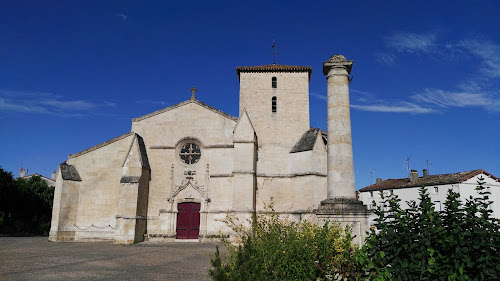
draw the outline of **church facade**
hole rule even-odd
[[[231,116],[196,99],[194,87],[191,99],[132,120],[131,132],[72,155],[57,170],[52,222],[49,241],[81,241],[112,240],[116,243],[128,243],[144,241],[173,241],[177,239],[198,239],[204,241],[232,234],[224,222],[228,215],[243,222],[250,220],[254,214],[266,212],[266,205],[272,202],[276,211],[294,220],[315,219],[321,216],[314,211],[327,197],[327,137],[325,132],[309,126],[309,82],[312,70],[309,66],[271,65],[236,68],[240,84],[239,117]]]

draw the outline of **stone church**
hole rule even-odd
[[[60,165],[57,171],[52,220],[49,241],[84,241],[111,240],[118,244],[145,241],[174,241],[180,239],[196,239],[204,241],[232,234],[224,222],[228,215],[243,221],[251,220],[252,216],[266,211],[266,205],[273,202],[276,211],[294,220],[308,219],[317,221],[336,220],[352,224],[361,240],[367,225],[367,209],[355,198],[349,105],[348,77],[353,63],[336,54],[323,64],[328,83],[328,133],[310,127],[309,100],[309,83],[312,72],[312,67],[270,64],[261,66],[237,67],[236,72],[240,83],[239,100],[239,118],[229,115],[198,100],[193,87],[191,99],[137,118],[133,118],[130,132],[75,154],[70,154],[67,161]]]

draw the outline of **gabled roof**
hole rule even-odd
[[[22,176],[24,177],[18,177],[21,178],[28,179],[35,176],[39,176],[39,177],[48,181],[55,182],[55,181],[51,179],[37,173],[33,173],[35,174],[28,175]]]
[[[395,179],[388,179],[381,182],[366,187],[359,190],[361,192],[365,191],[382,190],[392,189],[413,187],[430,186],[448,184],[458,183],[463,182],[479,174],[483,173],[499,181],[500,179],[481,169],[475,170],[456,173],[435,175],[429,175],[422,177],[420,177],[413,182],[411,182],[409,178]]]
[[[317,128],[311,128],[307,131],[306,131],[294,146],[290,152],[291,153],[293,153],[307,151],[313,150],[315,143],[317,138],[318,132],[321,132],[324,143],[326,144],[326,137],[324,134],[324,132]]]
[[[132,122],[137,122],[154,116],[174,109],[188,104],[193,103],[197,104],[226,118],[230,119],[234,121],[238,121],[236,120],[239,119],[226,113],[222,111],[212,107],[196,99],[191,98],[191,99],[185,101],[171,106],[154,112],[148,114],[140,117],[134,118],[133,117]]]
[[[241,71],[242,72],[258,73],[263,72],[308,72],[309,78],[310,79],[312,71],[312,68],[308,66],[302,66],[282,65],[271,64],[269,65],[253,66],[241,67],[237,67],[236,70],[239,79]]]

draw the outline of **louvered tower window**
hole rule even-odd
[[[277,111],[277,100],[276,96],[273,96],[272,99],[272,113],[276,113]]]
[[[272,77],[272,88],[277,88],[277,78],[276,77]]]

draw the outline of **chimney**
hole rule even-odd
[[[26,173],[23,168],[21,168],[19,177],[21,178],[25,177]]]
[[[378,184],[382,182],[382,178],[377,178],[376,181],[377,185]]]
[[[427,177],[428,175],[428,169],[423,169],[423,177]]]
[[[417,170],[411,170],[410,181],[411,182],[415,182],[418,178],[418,174]]]

